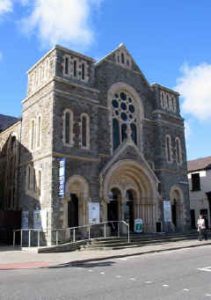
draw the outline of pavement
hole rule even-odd
[[[115,250],[88,250],[90,249],[83,250],[79,250],[71,252],[55,253],[37,253],[37,249],[32,248],[21,250],[20,249],[6,246],[0,246],[0,270],[10,270],[42,268],[48,268],[68,265],[72,265],[79,264],[91,261],[98,261],[108,259],[120,258],[124,257],[141,255],[159,252],[177,250],[186,248],[201,247],[209,245],[211,246],[211,240],[206,241],[190,240],[182,240],[184,241],[168,242],[164,242],[153,244],[149,244],[136,247],[132,248],[127,248]]]

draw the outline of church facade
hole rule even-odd
[[[132,232],[135,219],[139,218],[143,220],[145,232],[164,231],[168,222],[173,230],[186,230],[189,226],[189,198],[188,194],[186,152],[184,133],[184,122],[180,114],[179,93],[158,84],[150,85],[124,45],[120,46],[97,63],[91,58],[58,45],[37,62],[28,72],[28,86],[27,95],[23,102],[22,119],[15,124],[0,133],[1,145],[1,155],[0,164],[9,170],[8,165],[13,161],[14,173],[6,176],[4,171],[0,175],[3,188],[2,196],[4,209],[22,209],[22,227],[36,228],[35,216],[39,211],[45,230],[71,227],[88,224],[90,203],[99,206],[98,222],[124,220],[128,222]],[[12,161],[8,156],[17,156]]]

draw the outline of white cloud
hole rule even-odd
[[[205,63],[195,66],[191,67],[185,64],[181,69],[182,74],[180,78],[179,77],[177,81],[177,85],[175,88],[181,95],[184,101],[182,105],[183,112],[190,114],[200,120],[207,120],[211,118],[211,65]]]
[[[0,16],[4,14],[12,11],[13,5],[12,0],[0,0]]]
[[[22,21],[23,29],[29,33],[34,32],[37,34],[43,46],[52,46],[57,43],[65,44],[71,46],[88,46],[94,41],[94,33],[90,24],[90,16],[93,9],[98,9],[102,0],[33,0],[34,5],[32,7],[31,5],[31,1],[21,0],[22,5],[30,5],[31,7],[31,13]]]

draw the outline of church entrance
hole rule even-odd
[[[109,224],[111,228],[111,232],[116,232],[118,227],[117,221],[119,221],[119,203],[120,197],[121,195],[119,190],[115,188],[113,188],[110,192],[109,201],[107,207],[107,220],[110,221],[114,221]]]
[[[171,206],[172,216],[172,222],[176,229],[177,227],[177,210],[176,201],[174,198],[173,203]]]
[[[127,190],[126,195],[126,201],[124,207],[124,220],[129,224],[130,230],[131,231],[135,230],[134,229],[134,202],[135,200],[133,196],[133,191],[131,190]]]
[[[75,227],[79,226],[79,214],[78,216],[79,208],[79,203],[78,198],[76,194],[70,194],[70,201],[68,203],[68,227]]]
[[[179,231],[183,229],[183,225],[182,221],[184,218],[184,216],[182,216],[183,209],[182,198],[183,200],[182,192],[178,187],[174,186],[173,186],[170,192],[171,207],[172,219],[172,229],[176,231]]]
[[[135,161],[129,160],[121,160],[111,167],[111,168],[107,173],[104,182],[104,196],[107,215],[104,216],[109,221],[125,221],[129,226],[131,232],[134,232],[134,224],[136,219],[142,219],[143,221],[145,232],[151,232],[156,230],[156,214],[154,196],[156,193],[156,178],[150,176],[144,168]],[[125,225],[121,223],[120,229],[126,233],[127,229]],[[154,185],[151,183],[154,182]]]

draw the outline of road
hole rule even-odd
[[[184,299],[198,300],[211,298],[211,246],[193,248],[131,257],[77,264],[67,264],[55,267],[29,270],[14,270],[0,271],[0,299],[5,300],[55,300],[66,300],[86,299],[90,300],[125,299],[148,299],[152,300],[165,299]]]

